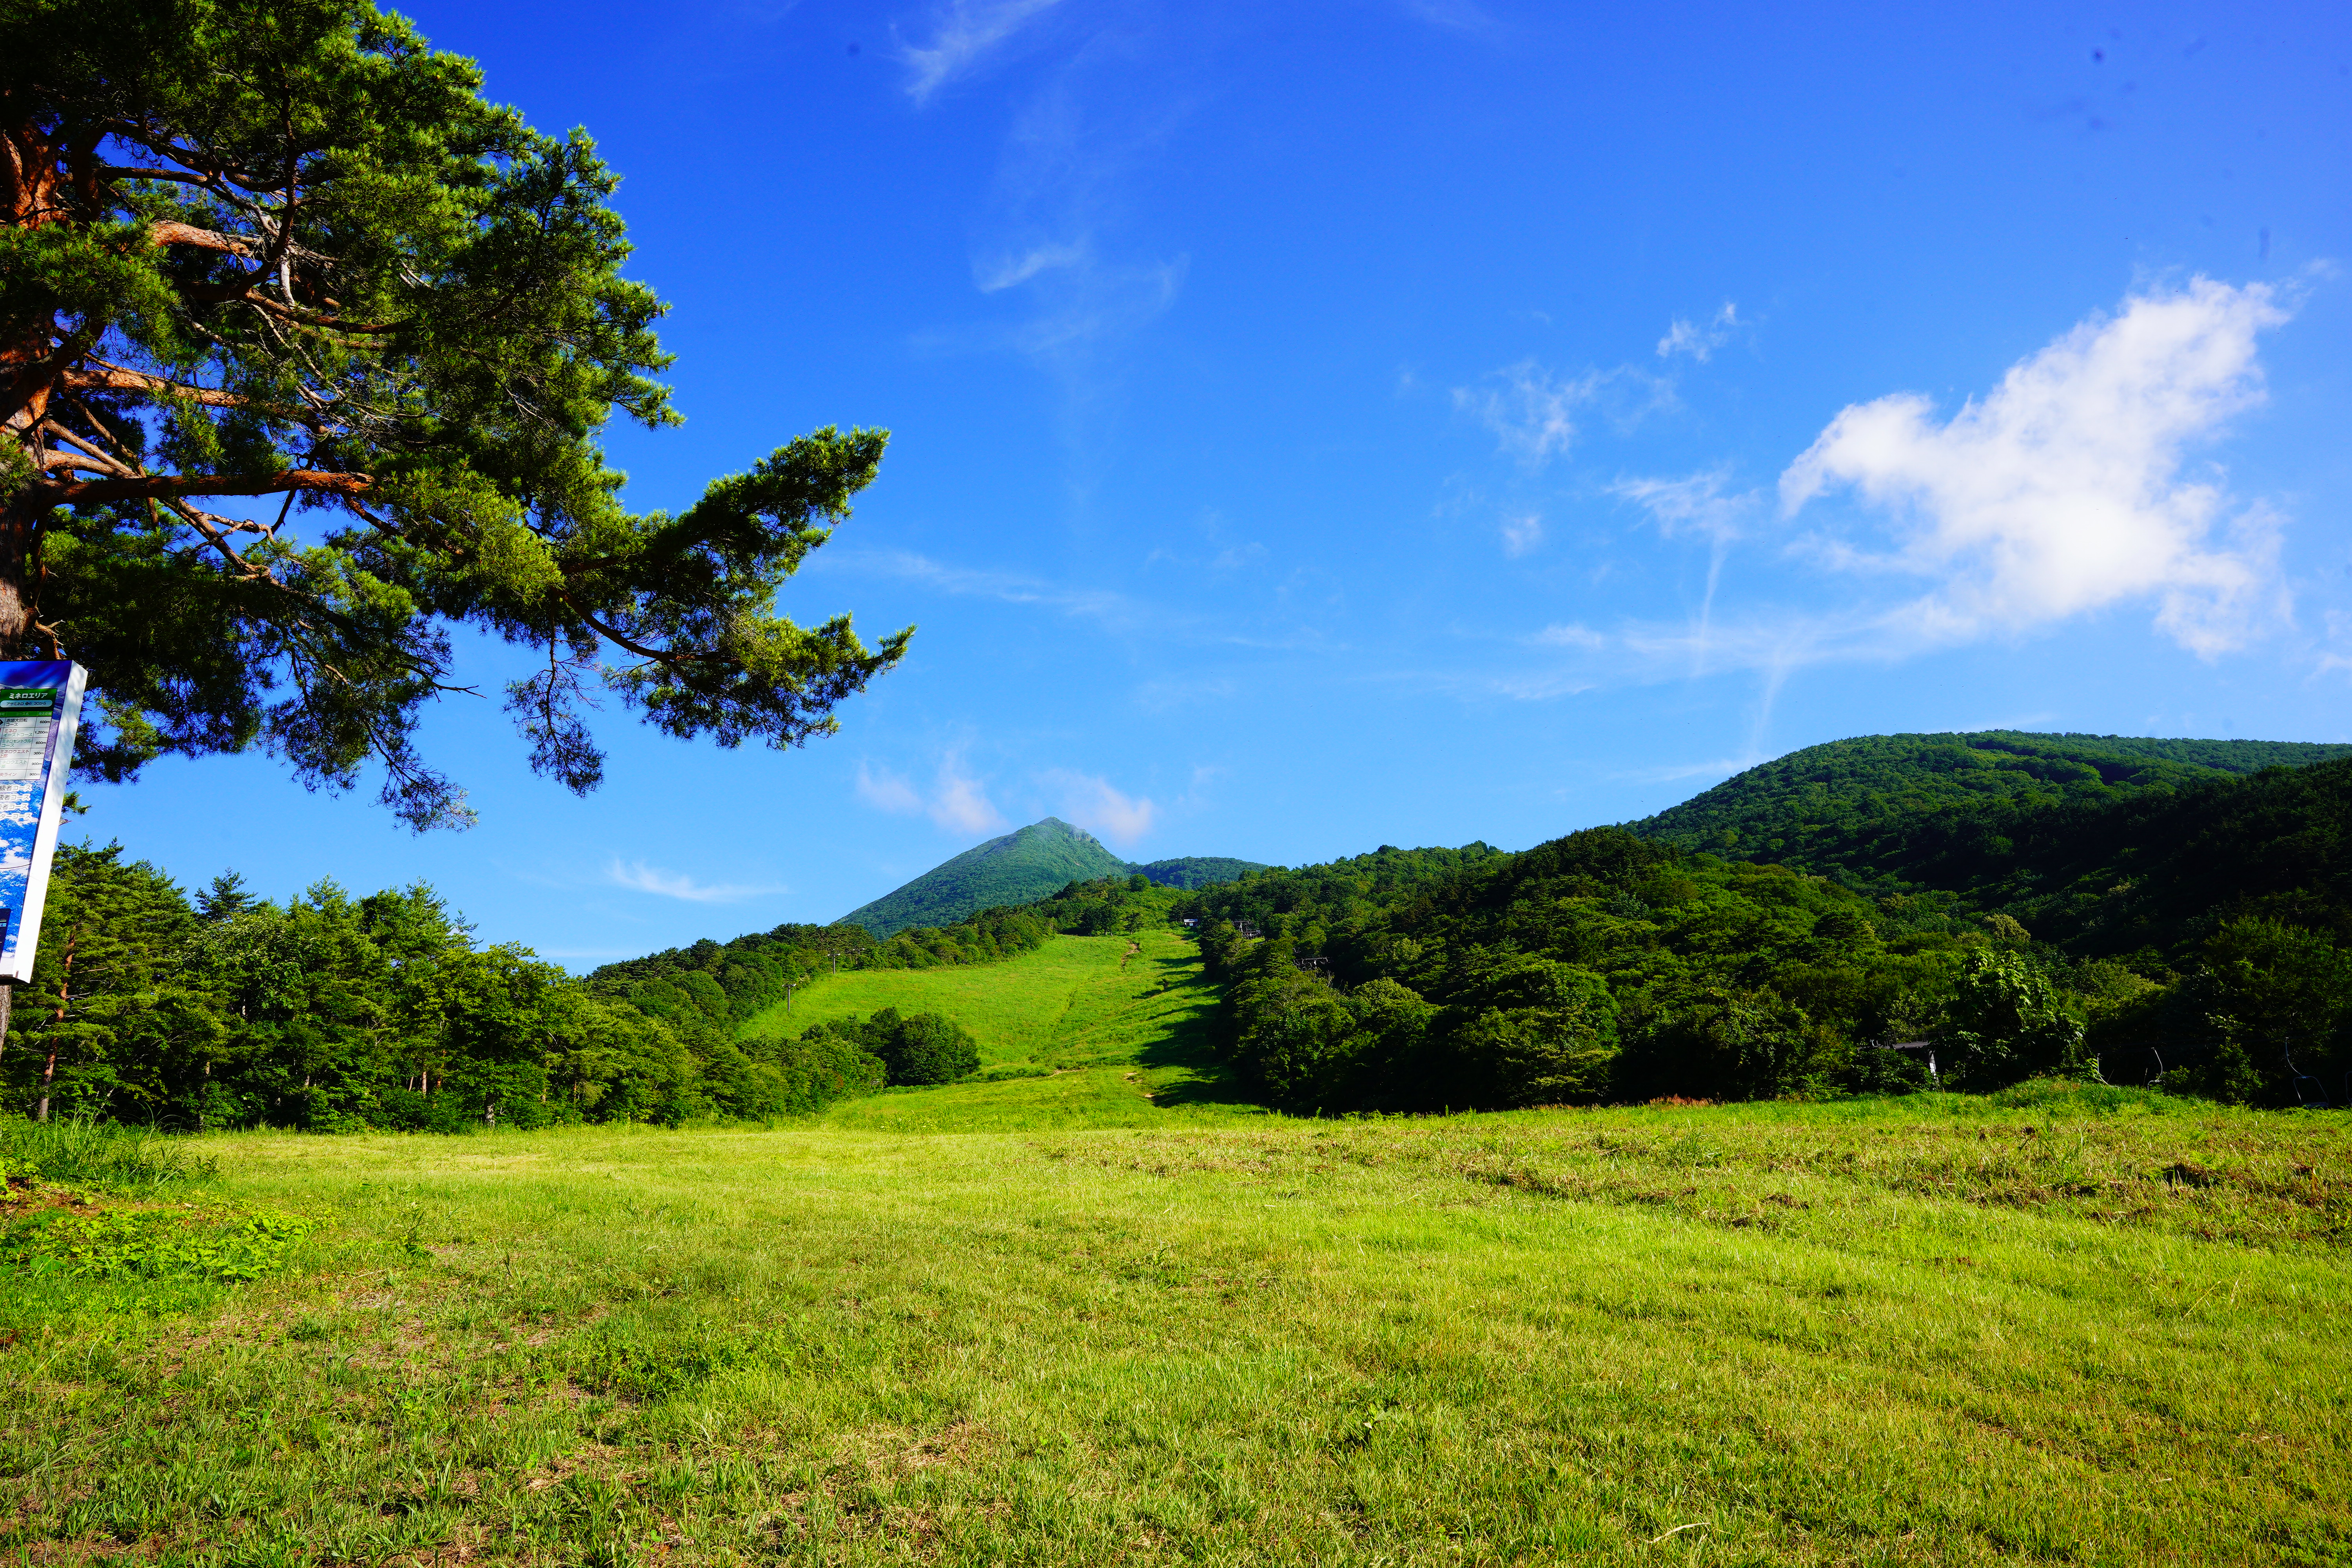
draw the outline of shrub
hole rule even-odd
[[[869,1048],[884,1062],[891,1086],[904,1086],[950,1083],[976,1070],[979,1065],[976,1043],[970,1032],[938,1013],[921,1013],[896,1021]],[[894,1009],[886,1009],[874,1019],[878,1026],[886,1016],[895,1016]]]
[[[937,1012],[904,1016],[895,1008],[885,1007],[862,1022],[854,1016],[813,1026],[801,1038],[803,1048],[831,1052],[845,1075],[858,1072],[843,1061],[841,1052],[854,1050],[873,1065],[874,1079],[856,1091],[866,1092],[886,1083],[892,1088],[951,1082],[978,1069],[977,1044],[970,1032]]]

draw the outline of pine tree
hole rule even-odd
[[[417,750],[424,707],[456,687],[450,630],[459,623],[545,655],[507,694],[535,769],[583,794],[600,782],[603,758],[583,715],[601,688],[670,735],[791,746],[834,729],[833,708],[902,657],[907,631],[866,648],[845,615],[805,627],[776,612],[775,595],[877,474],[887,433],[828,427],[791,440],[677,514],[625,512],[598,437],[614,415],[653,429],[673,424],[651,290],[620,275],[630,247],[610,198],[616,184],[583,132],[549,138],[480,96],[480,72],[361,0],[12,0],[0,10],[0,658],[73,656],[93,672],[78,765],[119,782],[157,757],[271,750],[308,784],[349,787],[373,758],[387,805],[416,828],[470,821],[462,791]]]

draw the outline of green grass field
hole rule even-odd
[[[1158,1126],[1175,1114],[1185,1125],[1265,1114],[1238,1100],[1223,1070],[1207,1056],[1203,1030],[1214,1000],[1191,942],[1163,928],[1123,936],[1055,936],[1039,949],[1000,963],[914,971],[856,972],[818,981],[786,1007],[772,1007],[746,1024],[748,1036],[796,1033],[815,1023],[849,1016],[866,1016],[885,1006],[944,1013],[974,1032],[983,1067],[977,1080],[934,1089],[893,1092],[836,1107],[826,1120],[830,1125],[910,1131],[963,1131]]]
[[[1203,999],[1176,948],[1062,939],[1028,960],[1061,991],[1032,1004],[939,971],[812,996],[846,1012],[961,994],[998,1065],[1069,1066],[1053,1076],[891,1093],[795,1128],[200,1140],[210,1180],[151,1175],[79,1205],[53,1182],[15,1191],[0,1288],[0,1544],[15,1560],[347,1563],[2352,1563],[2352,1117],[2231,1111],[2119,1090],[1315,1123],[1235,1106],[1182,1032]],[[183,1237],[179,1253],[140,1240],[142,1224]]]

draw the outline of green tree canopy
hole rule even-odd
[[[828,427],[792,440],[677,515],[627,513],[598,437],[614,413],[651,428],[674,422],[653,327],[662,305],[619,270],[630,249],[609,198],[616,184],[583,132],[549,138],[481,97],[479,70],[359,0],[0,0],[0,657],[73,657],[91,668],[97,699],[80,759],[104,779],[127,780],[152,758],[271,748],[310,786],[349,787],[372,756],[386,770],[385,802],[416,827],[467,821],[462,791],[419,755],[414,738],[423,706],[457,685],[448,629],[463,623],[545,655],[507,694],[536,769],[583,793],[599,782],[603,759],[583,715],[604,689],[671,735],[789,746],[833,729],[832,709],[902,656],[907,631],[866,648],[845,615],[805,627],[776,613],[775,594],[875,475],[887,434]]]

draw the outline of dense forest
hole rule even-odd
[[[2352,758],[2233,777],[2217,768],[2047,795],[2003,781],[1979,795],[1940,775],[1982,769],[1923,747],[1927,806],[1844,815],[1769,776],[1747,800],[1729,787],[1711,793],[1717,819],[1781,820],[1810,800],[1810,857],[1735,859],[1624,829],[1592,829],[1508,858],[1462,851],[1399,852],[1250,878],[1188,898],[1211,971],[1226,981],[1226,1043],[1237,1066],[1272,1102],[1305,1110],[1395,1110],[1671,1097],[1719,1099],[1876,1089],[1924,1082],[1931,1052],[1948,1084],[1990,1089],[2035,1074],[2091,1072],[2263,1104],[2352,1099]]]
[[[832,972],[986,963],[1035,947],[1055,931],[1110,931],[1161,919],[1178,895],[1133,874],[1070,887],[1028,908],[988,910],[946,930],[905,930],[880,942],[857,926],[785,925],[724,942],[707,941],[574,977],[519,946],[477,944],[469,926],[425,885],[354,898],[330,880],[279,904],[253,897],[232,873],[191,898],[152,866],[128,859],[120,847],[66,846],[58,853],[33,980],[16,993],[10,1032],[0,1047],[0,1097],[17,1114],[108,1117],[182,1128],[278,1125],[322,1131],[540,1125],[556,1121],[755,1119],[806,1111],[960,1061],[951,1021],[869,1020],[864,1032],[820,1031],[795,1039],[739,1039],[740,1022]]]
[[[1903,881],[1917,841],[2000,837],[2005,823],[2023,821],[2054,806],[2092,809],[2141,795],[2170,793],[2252,774],[2266,768],[2303,766],[2352,755],[2352,745],[2244,741],[2173,740],[2004,731],[1866,736],[1810,747],[1757,766],[1651,818],[1627,825],[1636,835],[1734,858],[1780,861],[1858,886]]]
[[[570,974],[514,945],[486,945],[425,885],[355,897],[325,881],[280,904],[255,898],[230,874],[192,897],[113,845],[60,850],[36,968],[0,1052],[0,1093],[14,1112],[109,1116],[170,1126],[435,1129],[612,1120],[758,1119],[808,1111],[890,1084],[941,1081],[971,1069],[971,1041],[952,1019],[893,1015],[746,1037],[741,1025],[836,972],[995,963],[1065,932],[1098,936],[1185,920],[1223,991],[1223,1046],[1244,1080],[1270,1104],[1299,1110],[1410,1110],[1655,1098],[1722,1099],[2003,1085],[2036,1074],[2091,1074],[2271,1106],[2352,1100],[2352,756],[2291,768],[2242,743],[1973,735],[1841,743],[1754,771],[1697,798],[1706,811],[1579,833],[1516,855],[1486,846],[1397,850],[1181,889],[1137,870],[1070,879],[1045,898],[879,939],[856,924],[787,925]]]

